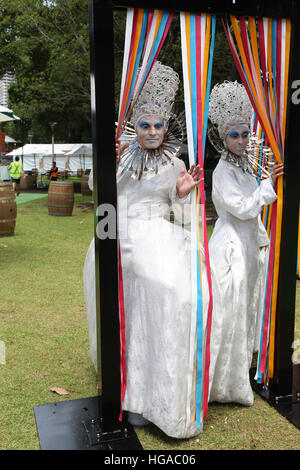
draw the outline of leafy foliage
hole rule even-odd
[[[57,122],[55,133],[57,141],[90,141],[90,92],[88,3],[84,0],[60,0],[46,2],[41,0],[1,0],[0,4],[1,24],[0,46],[1,50],[0,61],[0,72],[12,71],[15,76],[15,81],[11,86],[9,92],[9,104],[17,115],[25,119],[25,132],[29,130],[34,136],[34,142],[42,142],[51,139],[51,133],[50,122]],[[15,133],[23,141],[22,129],[18,129]]]
[[[91,141],[89,25],[88,0],[0,0],[0,76],[9,71],[14,74],[15,80],[9,89],[9,106],[13,109],[15,114],[22,118],[22,122],[2,124],[2,128],[10,135],[23,142],[28,141],[28,134],[33,135],[33,142],[51,142],[51,122],[58,122],[54,129],[56,142],[86,142]],[[174,110],[177,114],[184,109],[179,15],[175,15],[164,45],[158,59],[171,66],[178,72],[181,79],[179,91],[176,100]],[[213,83],[232,78],[232,57],[220,21],[218,20],[214,54]],[[123,58],[124,36],[126,17],[125,10],[115,10],[114,15],[115,73],[115,110],[117,116]]]

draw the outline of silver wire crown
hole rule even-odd
[[[158,115],[168,121],[171,115],[171,110],[173,105],[180,81],[178,75],[171,67],[164,65],[158,61],[156,61],[143,88],[139,97],[134,105],[130,121],[131,124],[135,126],[141,116],[152,114]]]
[[[250,125],[251,118],[253,113],[253,109],[246,91],[243,85],[236,82],[224,81],[223,83],[215,85],[210,94],[209,111],[208,117],[212,123],[217,129],[221,140],[224,140],[228,133],[231,127],[241,124],[246,124]]]
[[[224,144],[225,139],[232,127],[242,124],[247,124],[251,128],[251,119],[253,116],[253,109],[246,91],[243,85],[236,82],[226,81],[217,85],[211,90],[209,109],[209,118],[212,124],[208,130],[208,137],[211,143],[214,147],[226,160],[248,172],[259,180],[269,177],[272,166],[274,163],[274,157],[270,148],[264,145],[263,140],[258,138],[254,133],[250,134],[249,142],[246,151],[245,158],[235,155],[228,151]]]

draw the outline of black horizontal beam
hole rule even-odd
[[[223,0],[222,2],[214,0],[202,1],[195,2],[194,0],[177,1],[165,0],[112,0],[112,3],[115,8],[122,7],[145,8],[178,11],[185,11],[209,13],[220,15],[227,15],[232,14],[238,16],[255,16],[259,17],[263,16],[275,18],[293,18],[297,13],[297,9],[296,1],[290,0],[285,1],[279,0],[246,1],[244,0]]]

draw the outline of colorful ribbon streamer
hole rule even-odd
[[[122,76],[121,85],[118,124],[116,135],[116,140],[119,139],[125,127],[132,109],[136,101],[140,94],[163,44],[173,18],[173,12],[169,12],[160,10],[146,10],[139,8],[128,8],[127,13]],[[120,244],[118,240],[118,249],[119,257],[118,261],[119,275],[119,312],[120,334],[120,353],[121,411],[119,419],[122,420],[122,404],[126,388],[126,368],[125,353],[126,349],[125,338],[125,318],[122,267]]]
[[[184,90],[189,158],[190,165],[199,164],[203,169],[204,160],[209,101],[215,33],[216,17],[209,14],[196,14],[185,12],[180,12]],[[209,257],[205,207],[205,197],[204,182],[202,181],[192,194],[192,211],[191,228],[192,246],[191,255],[192,277],[192,285],[195,308],[194,315],[197,332],[197,365],[196,388],[196,419],[198,427],[206,417],[208,404],[210,352],[210,339],[213,299]],[[202,232],[209,291],[209,304],[207,313],[203,311],[202,281],[200,241],[201,237],[201,220],[202,222]],[[193,351],[191,351],[191,367],[193,367]],[[191,337],[196,333],[192,328]],[[201,208],[199,215],[199,204]],[[188,408],[187,413],[191,412]]]
[[[235,62],[236,66],[254,109],[267,142],[271,148],[277,162],[284,162],[284,152],[286,125],[287,96],[291,31],[291,21],[287,19],[273,19],[269,18],[239,17],[230,16],[231,24],[234,32],[235,42],[231,33],[229,24],[222,20],[225,31]],[[275,325],[279,267],[283,197],[283,182],[281,176],[277,181],[277,200],[270,208],[267,219],[268,229],[270,236],[270,243],[269,264],[266,287],[265,308],[264,310],[257,376],[257,381],[267,386],[270,380],[274,375]]]
[[[139,8],[134,9],[130,8],[127,11],[123,65],[117,133],[117,138],[119,138],[123,131],[131,111],[136,101],[140,94],[160,51],[165,39],[172,21],[174,13],[160,10],[146,10]]]

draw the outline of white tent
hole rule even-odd
[[[59,171],[62,171],[66,169],[74,173],[79,169],[92,169],[93,164],[92,151],[92,144],[54,144],[54,158]],[[49,171],[52,165],[52,144],[26,144],[25,146],[15,149],[6,155],[14,157],[16,156],[23,157],[23,165],[24,171],[31,171],[33,168],[42,169]]]
[[[69,171],[74,172],[78,169],[82,169],[84,170],[88,169],[92,169],[93,165],[92,144],[79,144],[68,152],[66,156],[68,159],[68,167]]]

